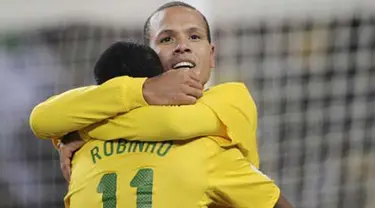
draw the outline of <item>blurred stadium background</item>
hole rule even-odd
[[[217,64],[211,84],[216,84],[229,81],[242,81],[246,83],[256,100],[259,111],[259,143],[263,170],[279,184],[283,192],[297,207],[310,208],[375,208],[375,0],[232,0],[197,0],[188,2],[202,10],[212,24],[214,40],[217,46]],[[58,155],[49,142],[35,139],[28,126],[29,113],[34,105],[52,95],[71,88],[94,83],[91,69],[100,52],[112,42],[122,39],[141,40],[143,22],[152,11],[165,1],[161,0],[113,1],[87,0],[37,0],[33,1],[1,0],[0,15],[0,179],[0,208],[30,207],[34,208],[63,207],[62,199],[66,191],[66,185],[59,170]]]

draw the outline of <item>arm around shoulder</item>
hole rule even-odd
[[[129,140],[157,141],[172,140],[182,140],[189,139],[201,136],[218,136],[227,137],[225,127],[213,111],[203,104],[199,102],[193,105],[173,106],[147,106],[135,109],[129,112],[88,127],[79,132],[85,140],[92,138],[103,140],[111,140],[121,138],[125,138]]]
[[[114,116],[118,114],[127,112],[135,108],[147,105],[143,98],[142,89],[145,78],[132,78],[124,76],[113,79],[99,86],[91,86],[74,89],[53,97],[35,107],[32,111],[30,117],[30,127],[36,136],[43,139],[60,137],[68,133],[88,126]]]

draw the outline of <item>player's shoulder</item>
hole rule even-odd
[[[89,86],[84,86],[78,87],[71,89],[70,89],[66,92],[81,91],[85,91],[90,90],[98,87],[96,86],[98,85],[87,85]]]
[[[96,85],[91,85],[87,86],[83,86],[70,89],[67,90],[59,94],[53,96],[49,99],[53,98],[57,98],[56,97],[68,95],[73,94],[80,93],[91,90],[97,87]]]
[[[234,89],[238,88],[247,89],[246,85],[244,83],[240,82],[229,82],[225,83],[219,84],[211,88],[214,89]]]
[[[211,101],[216,102],[221,101],[225,103],[231,103],[231,105],[247,107],[245,108],[249,109],[248,105],[249,106],[254,106],[254,110],[256,108],[254,99],[247,87],[244,83],[240,82],[227,82],[229,83],[225,83],[217,85],[211,88],[207,91],[205,93],[201,100],[204,102]]]
[[[221,84],[212,87],[207,90],[206,93],[213,93],[218,94],[216,93],[225,94],[228,96],[235,96],[241,94],[250,94],[250,93],[247,87],[244,83],[240,82],[229,82]]]

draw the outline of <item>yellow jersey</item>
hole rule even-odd
[[[222,148],[212,139],[205,137],[186,141],[174,141],[154,142],[130,141],[122,139],[105,141],[97,140],[89,140],[75,155],[73,159],[71,180],[68,193],[65,198],[66,207],[75,208],[87,207],[94,208],[114,208],[118,207],[137,208],[186,208],[207,207],[212,204],[228,207],[244,207],[273,208],[279,197],[279,189],[271,180],[252,167],[240,151],[236,147]]]

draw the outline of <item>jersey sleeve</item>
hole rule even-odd
[[[207,193],[209,197],[216,203],[223,205],[225,207],[245,207],[270,208],[275,206],[280,196],[280,190],[276,184],[252,165],[248,161],[237,148],[231,148],[227,149],[224,149],[209,160],[209,190]]]
[[[53,97],[35,107],[32,111],[30,117],[30,126],[34,134],[39,138],[47,139],[48,138],[58,138],[70,132],[81,129],[90,125],[111,117],[115,116],[120,113],[124,113],[136,108],[147,105],[146,101],[144,100],[142,90],[143,84],[146,78],[132,78],[124,76],[112,79],[102,85],[85,87],[74,89]]]
[[[125,138],[129,140],[156,141],[175,140],[191,139],[200,136],[214,135],[218,136],[227,137],[225,127],[213,111],[208,107],[198,101],[195,105],[169,106],[147,106],[135,109],[127,113],[119,115],[115,117],[90,126],[78,132],[84,140],[87,140],[93,138],[101,140],[111,140],[121,138]]]
[[[245,156],[255,167],[259,168],[259,158],[257,146],[256,130],[257,128],[257,111],[255,103],[251,95],[246,87],[243,83],[226,83],[212,88],[210,93],[203,97],[202,97],[201,101],[215,112],[219,119],[222,121],[226,128],[228,136],[232,142],[227,145],[237,145]]]

